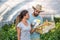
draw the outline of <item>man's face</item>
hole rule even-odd
[[[34,16],[38,16],[40,12],[39,10],[35,9],[34,12]]]

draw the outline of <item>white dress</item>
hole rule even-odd
[[[31,40],[30,37],[30,32],[31,28],[29,23],[28,22],[28,26],[25,26],[21,21],[19,24],[18,22],[17,28],[18,26],[21,30],[21,33],[20,40]]]

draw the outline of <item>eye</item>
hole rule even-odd
[[[41,12],[39,11],[35,11],[39,13]]]

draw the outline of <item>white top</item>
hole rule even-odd
[[[18,26],[21,30],[21,39],[19,40],[31,40],[30,37],[30,32],[31,28],[29,23],[28,22],[28,26],[24,25],[21,21],[19,24],[18,22],[17,28]]]

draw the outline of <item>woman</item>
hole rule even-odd
[[[28,21],[27,20],[29,19],[29,15],[27,10],[23,10],[20,14],[20,19],[21,19],[19,24],[18,22],[17,29],[18,40],[31,40],[30,37],[30,31],[31,33],[35,31],[35,29],[31,30],[31,27]]]

